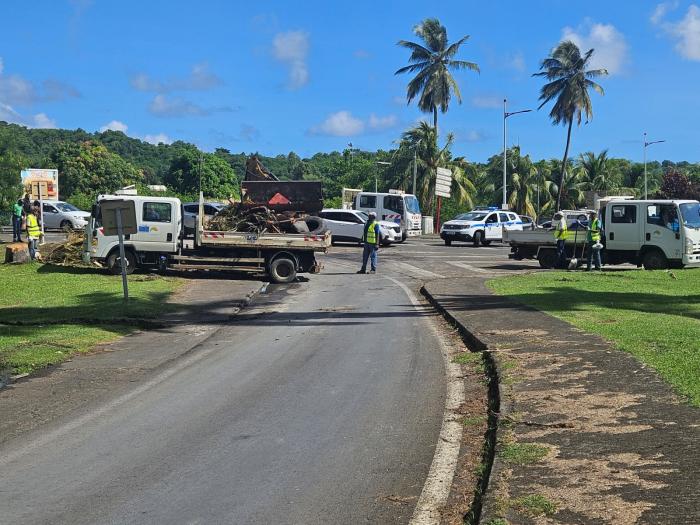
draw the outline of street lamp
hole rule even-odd
[[[531,109],[522,110],[513,112],[507,112],[507,99],[504,98],[503,103],[504,103],[503,118],[503,199],[501,208],[505,210],[508,208],[506,187],[507,183],[507,159],[506,138],[507,132],[506,123],[506,119],[511,116],[517,114],[531,112]]]
[[[648,133],[644,132],[644,146],[643,150],[644,164],[644,200],[648,199],[647,175],[646,149],[647,147],[653,144],[662,143],[666,140],[659,140],[647,142],[647,134]]]
[[[388,166],[392,164],[390,162],[380,161],[376,161],[376,164],[379,165]],[[377,186],[377,173],[375,173],[375,193],[379,192],[378,191]]]

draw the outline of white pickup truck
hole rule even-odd
[[[603,225],[603,250],[601,254],[604,264],[631,263],[649,269],[677,268],[700,265],[700,202],[691,200],[610,200],[602,204],[600,215]],[[537,259],[542,267],[553,268],[557,262],[554,236],[551,231],[536,230],[519,232],[508,231],[504,241],[511,245],[511,258],[519,260],[527,258]],[[584,249],[586,237],[585,227],[579,227],[579,232],[570,226],[566,241],[567,256],[581,258],[585,257]]]
[[[188,240],[184,237],[182,204],[178,198],[114,195],[100,195],[91,217],[86,243],[90,257],[104,263],[107,268],[118,274],[121,270],[117,236],[106,236],[100,225],[100,201],[120,199],[134,201],[138,233],[125,236],[125,256],[128,274],[138,267],[150,267],[192,270],[203,269],[223,270],[267,274],[274,283],[291,283],[299,272],[319,272],[320,267],[315,258],[316,252],[326,252],[330,244],[330,232],[299,234],[254,233],[206,230],[204,224],[203,199],[199,203],[199,211],[194,240]]]

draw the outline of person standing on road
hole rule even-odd
[[[369,212],[369,218],[365,226],[363,234],[363,241],[364,245],[363,250],[363,260],[361,270],[356,273],[365,275],[369,258],[371,265],[371,273],[375,273],[377,268],[377,254],[380,241],[380,229],[379,225],[376,221],[376,212]]]
[[[596,270],[601,270],[601,250],[593,247],[600,244],[602,228],[602,224],[597,216],[597,212],[592,211],[589,216],[589,225],[587,229],[587,247],[588,251],[587,266],[587,271],[591,271],[591,266],[593,261]]]
[[[566,267],[566,258],[565,241],[568,229],[565,217],[560,211],[554,214],[554,236],[556,241],[556,245],[558,265],[561,269]]]
[[[13,242],[21,242],[21,235],[22,225],[23,211],[22,200],[20,199],[13,204],[12,214],[13,236]]]
[[[37,242],[39,239],[41,232],[38,220],[31,207],[25,208],[26,218],[26,229],[30,256],[32,260],[36,259]]]

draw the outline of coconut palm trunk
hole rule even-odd
[[[566,174],[566,168],[567,164],[570,145],[573,120],[573,117],[569,119],[566,145],[564,154],[562,164],[559,181],[556,204],[556,211],[560,211],[561,205],[562,191],[563,191]]]

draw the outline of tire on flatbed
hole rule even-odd
[[[285,256],[281,256],[274,259],[269,266],[269,273],[271,280],[275,283],[281,283],[281,284],[293,282],[296,278],[296,262],[290,258]]]

